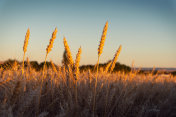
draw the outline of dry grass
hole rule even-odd
[[[65,54],[68,61],[68,64],[71,65],[72,68],[74,63],[73,60],[69,46],[65,37],[64,38],[63,40],[64,44],[66,54],[65,52]]]
[[[11,71],[0,71],[0,116],[5,117],[13,115],[14,117],[25,116],[25,117],[38,116],[43,113],[45,113],[47,117],[66,117],[70,116],[75,117],[90,117],[94,115],[102,117],[104,116],[108,117],[117,117],[115,116],[124,117],[154,117],[168,117],[176,114],[175,107],[176,109],[176,77],[171,76],[169,77],[165,77],[158,75],[138,75],[132,72],[128,74],[122,73],[116,73],[110,74],[105,72],[99,73],[97,78],[96,97],[96,104],[94,112],[92,108],[93,102],[93,98],[96,73],[86,72],[80,74],[80,78],[77,81],[77,94],[75,94],[75,80],[71,78],[67,71],[62,71],[58,76],[55,70],[51,69],[47,69],[47,77],[41,83],[41,72],[29,71],[27,68],[24,73],[24,78],[21,74],[21,70]],[[37,104],[38,98],[40,95],[40,105]],[[42,88],[41,93],[40,90],[40,86]],[[75,102],[75,97],[77,99]]]

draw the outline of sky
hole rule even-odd
[[[106,39],[100,61],[102,63],[106,62],[112,59],[119,46],[122,45],[122,50],[119,56],[118,62],[131,66],[133,62],[136,67],[172,67],[176,68],[176,0],[0,0],[0,61],[4,61],[8,59],[16,59],[21,61],[23,57],[23,46],[26,32],[29,27],[30,31],[30,37],[26,55],[31,60],[35,60],[39,62],[44,61],[46,53],[46,48],[52,35],[52,33],[57,26],[58,32],[52,50],[49,54],[47,60],[52,60],[57,64],[61,64],[63,53],[64,52],[63,37],[65,36],[72,52],[73,59],[75,59],[79,47],[82,46],[82,52],[80,64],[82,65],[87,64],[95,64],[97,61],[98,51],[97,51],[99,43],[105,23],[108,21],[108,29]]]

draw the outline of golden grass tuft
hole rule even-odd
[[[67,57],[69,64],[73,67],[74,62],[73,61],[71,53],[69,46],[65,37],[64,36],[63,42],[64,40],[64,45]]]

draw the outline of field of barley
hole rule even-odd
[[[176,77],[170,74],[166,76],[161,74],[155,74],[152,72],[148,74],[139,74],[138,70],[132,70],[128,73],[123,71],[114,72],[114,68],[122,49],[122,45],[120,45],[111,61],[108,62],[105,67],[99,67],[99,60],[103,52],[108,26],[108,22],[106,22],[102,34],[99,46],[98,47],[98,58],[93,70],[80,71],[80,64],[82,50],[80,46],[78,50],[75,61],[73,60],[70,48],[65,36],[63,39],[65,50],[63,56],[62,65],[55,65],[51,60],[52,67],[47,67],[46,63],[48,55],[52,51],[54,40],[56,39],[57,29],[56,27],[46,48],[46,55],[44,59],[44,65],[42,70],[37,71],[31,67],[29,59],[25,63],[28,43],[30,36],[30,31],[28,28],[25,38],[23,49],[24,54],[22,64],[14,63],[11,69],[0,68],[0,117],[176,117]]]

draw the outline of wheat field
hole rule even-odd
[[[65,37],[63,40],[65,49],[62,62],[62,65],[55,65],[51,60],[52,67],[47,67],[46,63],[47,57],[53,46],[54,40],[56,39],[57,27],[53,32],[49,44],[46,49],[45,63],[43,69],[39,71],[37,71],[31,67],[29,59],[24,66],[28,42],[30,35],[30,30],[27,31],[23,47],[24,55],[22,64],[15,63],[11,69],[6,69],[0,68],[0,117],[172,117],[176,116],[176,76],[171,75],[167,76],[159,74],[153,74],[153,72],[146,74],[139,74],[139,70],[132,70],[128,73],[121,71],[117,72],[113,72],[116,63],[122,48],[121,44],[115,54],[113,59],[103,68],[99,66],[99,58],[102,53],[108,27],[108,22],[106,22],[102,35],[98,49],[98,59],[93,71],[92,70],[80,71],[79,66],[82,51],[81,46],[78,50],[75,61],[73,60],[71,51]]]

